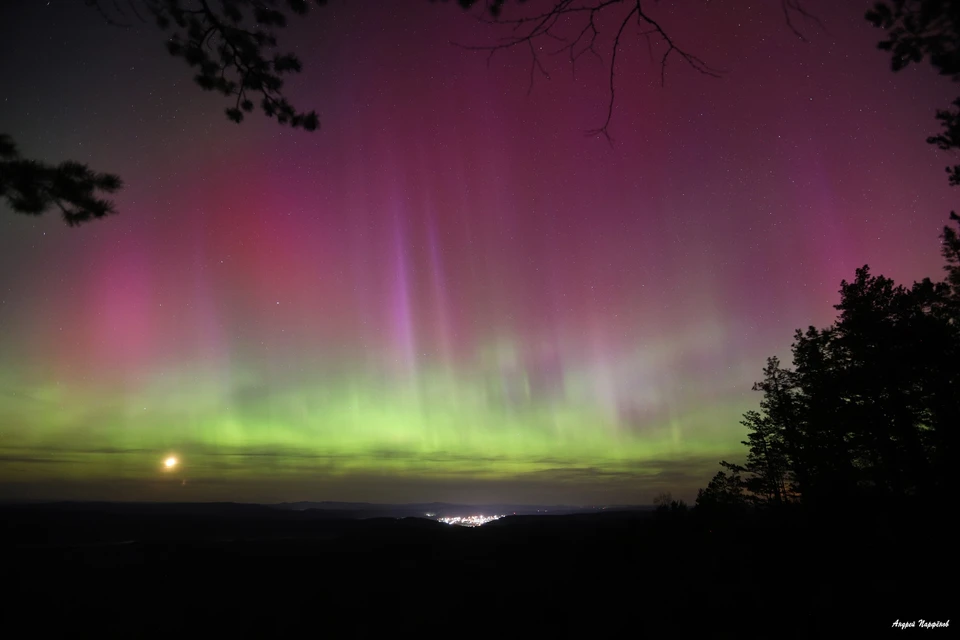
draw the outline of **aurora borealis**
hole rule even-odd
[[[893,74],[863,13],[870,3],[809,2],[829,31],[807,28],[807,44],[787,30],[778,3],[713,2],[657,10],[667,30],[727,74],[714,80],[672,61],[664,85],[643,41],[633,37],[622,46],[611,144],[582,134],[603,120],[607,67],[584,59],[574,76],[562,56],[528,94],[529,58],[520,50],[486,58],[449,42],[488,43],[496,34],[450,2],[333,2],[281,33],[305,64],[287,83],[298,104],[319,111],[322,129],[311,133],[283,128],[257,114],[239,126],[224,119],[222,99],[196,89],[182,64],[164,54],[162,33],[148,24],[131,30],[109,26],[79,1],[5,2],[0,9],[0,131],[10,131],[27,155],[49,161],[75,159],[124,177],[117,216],[69,229],[54,213],[35,219],[0,210],[0,498],[282,501],[311,500],[642,503],[663,489],[689,500],[716,470],[717,460],[742,456],[740,415],[760,400],[750,389],[768,355],[787,356],[793,329],[831,322],[840,282],[862,264],[904,283],[941,273],[938,234],[952,205],[941,156],[923,141],[936,130],[933,112],[951,101],[950,88],[924,66]]]

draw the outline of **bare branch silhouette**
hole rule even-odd
[[[543,78],[549,79],[549,72],[544,62],[544,55],[566,54],[575,75],[577,63],[584,54],[592,54],[602,61],[601,49],[609,52],[608,93],[605,116],[599,126],[585,132],[590,136],[602,136],[611,143],[610,131],[617,91],[617,71],[618,55],[625,38],[634,35],[646,40],[651,59],[655,59],[654,49],[659,46],[664,50],[659,56],[661,86],[665,84],[667,63],[675,55],[692,69],[706,76],[720,78],[724,73],[678,43],[648,11],[645,0],[556,0],[544,11],[509,17],[502,15],[506,0],[493,0],[486,3],[485,12],[477,18],[485,24],[504,29],[506,34],[493,43],[485,45],[454,44],[467,50],[487,52],[488,65],[495,53],[520,47],[527,49],[531,57],[529,94],[538,71]],[[823,29],[822,22],[804,8],[802,0],[780,0],[788,28],[802,40],[807,41],[795,24],[795,17],[800,17]],[[612,16],[616,28],[612,40],[601,39],[601,18]],[[478,0],[460,0],[463,6],[470,8]],[[633,34],[627,28],[635,18],[638,30]],[[559,42],[561,47],[547,48],[547,42]]]

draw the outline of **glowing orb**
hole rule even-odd
[[[171,456],[165,459],[163,463],[165,468],[171,469],[177,465],[178,461],[176,457]]]

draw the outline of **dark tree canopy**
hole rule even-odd
[[[656,508],[656,513],[661,514],[682,514],[687,512],[688,508],[686,504],[683,500],[675,500],[670,492],[661,492],[655,496],[653,502]]]
[[[698,504],[717,505],[742,499],[763,506],[776,506],[798,501],[815,507],[865,499],[890,504],[912,499],[944,500],[951,490],[960,418],[960,268],[960,242],[955,228],[946,227],[941,237],[947,277],[941,283],[925,279],[906,288],[881,275],[873,275],[867,265],[857,270],[854,280],[841,282],[838,320],[824,329],[812,327],[794,334],[792,370],[783,368],[775,357],[768,360],[763,379],[753,389],[764,392],[760,411],[747,411],[742,422],[748,431],[746,464],[720,463],[733,474],[720,473],[698,499]],[[953,213],[950,220],[960,223],[960,217]]]
[[[886,31],[886,37],[877,45],[880,49],[891,53],[891,67],[895,72],[927,59],[937,72],[955,82],[960,82],[960,3],[953,0],[891,0],[877,3],[866,15],[867,19],[875,26]],[[942,125],[941,133],[927,138],[927,142],[948,151],[960,148],[960,97],[952,102],[953,109],[938,110],[935,117]],[[960,164],[947,167],[950,184],[955,186],[960,184]]]
[[[941,252],[946,264],[944,268],[948,275],[946,281],[951,288],[951,297],[954,305],[960,304],[960,236],[955,229],[948,226],[944,228],[941,238],[943,242]],[[955,212],[951,212],[951,221],[960,222],[960,217]],[[955,308],[954,313],[960,315],[960,310]]]
[[[739,472],[734,467],[729,473],[719,470],[706,487],[699,490],[695,505],[698,512],[703,513],[715,518],[725,516],[736,515],[744,510],[747,505],[747,498],[744,492],[744,484]],[[727,465],[728,468],[734,465]]]
[[[114,204],[100,195],[116,193],[123,185],[118,175],[94,172],[85,165],[77,162],[68,161],[53,165],[22,158],[16,145],[10,135],[0,134],[0,195],[14,212],[30,215],[39,215],[54,207],[60,211],[66,223],[73,226],[114,213]]]
[[[315,111],[303,112],[296,109],[283,94],[284,75],[301,71],[301,62],[295,54],[274,52],[278,42],[274,29],[286,27],[289,13],[299,16],[306,16],[312,4],[323,6],[327,0],[141,0],[124,4],[101,0],[84,0],[88,5],[94,7],[111,23],[118,24],[131,19],[146,21],[148,15],[168,36],[166,47],[170,54],[184,60],[189,67],[195,70],[194,80],[203,90],[219,92],[232,101],[225,111],[230,120],[241,123],[246,113],[254,111],[256,99],[262,112],[269,117],[275,117],[279,123],[311,131],[318,129],[319,121]]]

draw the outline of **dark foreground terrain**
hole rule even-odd
[[[22,630],[15,637],[331,637],[436,636],[447,637],[728,637],[732,638],[869,637],[892,631],[894,621],[949,620],[956,604],[954,536],[941,519],[921,522],[913,515],[880,523],[857,515],[844,523],[758,520],[720,525],[689,515],[672,517],[638,513],[508,517],[476,529],[456,527],[425,519],[342,519],[335,513],[298,512],[243,505],[144,506],[64,505],[0,507],[5,626]],[[897,633],[950,635],[951,629],[913,629]]]

